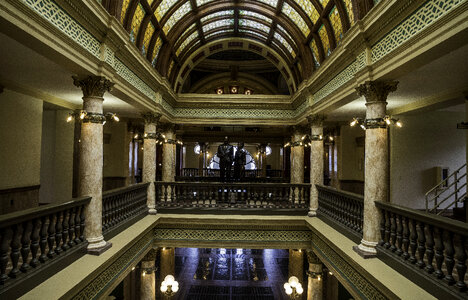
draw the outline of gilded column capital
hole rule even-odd
[[[376,102],[385,102],[389,93],[396,91],[399,81],[366,81],[365,83],[358,86],[356,90],[359,96],[364,96],[367,103]]]
[[[321,262],[317,255],[311,250],[307,251],[307,260],[309,264],[321,264]]]
[[[309,116],[308,115],[307,119],[310,126],[317,127],[322,127],[325,120],[326,120],[326,116],[322,114],[313,114]]]
[[[172,123],[163,123],[159,126],[163,132],[170,132],[175,133],[176,128],[176,124]]]
[[[159,121],[162,115],[158,113],[148,112],[141,114],[146,124],[157,124]]]
[[[114,85],[114,83],[102,76],[89,76],[80,79],[78,76],[72,76],[74,83],[74,85],[81,88],[83,92],[83,97],[98,97],[103,98],[104,94],[107,90],[109,93]]]
[[[151,249],[143,258],[142,261],[152,261],[154,262],[156,260],[157,252],[155,249]]]

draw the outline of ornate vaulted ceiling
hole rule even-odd
[[[289,80],[290,92],[294,90],[301,81],[312,74],[332,52],[355,21],[355,0],[237,0],[231,1],[216,0],[102,0],[102,4],[118,19],[130,35],[130,39],[161,74],[169,79],[177,93],[181,88],[179,80],[193,67],[187,66],[187,62],[194,59],[193,54],[203,46],[217,47],[211,42],[228,38],[257,42],[252,46],[242,46],[241,42],[231,43],[233,47],[247,48],[248,51],[256,51],[273,61],[282,61],[284,69],[280,70]],[[258,47],[260,42],[262,48]]]

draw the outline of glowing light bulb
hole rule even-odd
[[[86,114],[86,112],[82,111],[80,114],[80,119],[84,120],[83,119],[85,118]]]
[[[167,275],[165,278],[166,283],[167,285],[171,285],[173,284],[175,279],[174,276],[170,275]]]
[[[160,288],[161,292],[164,293],[166,292],[168,288],[167,289],[167,285],[163,285],[163,283]]]
[[[135,134],[134,137],[136,139],[138,139],[139,135],[137,134]]]
[[[287,295],[291,295],[292,293],[292,289],[290,286],[289,288],[285,290],[285,291]]]
[[[403,126],[401,122],[399,121],[397,121],[396,123],[396,127],[397,126],[401,128]]]
[[[71,122],[73,120],[73,116],[71,115],[69,115],[67,119],[67,122]]]
[[[116,122],[117,122],[121,121],[120,120],[114,113],[113,118]]]
[[[330,141],[333,141],[334,139],[331,135],[329,138]]]
[[[355,126],[357,123],[357,119],[354,118],[352,122],[350,124],[351,127]]]
[[[388,126],[389,124],[390,126],[391,122],[389,118],[385,118],[385,121]]]
[[[362,124],[359,126],[364,130],[366,130],[366,127]]]
[[[296,289],[296,291],[300,296],[303,292],[303,290],[302,286],[298,286]]]

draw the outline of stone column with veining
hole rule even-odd
[[[308,281],[307,300],[322,300],[323,296],[323,277],[322,279],[323,266],[316,254],[311,251],[307,251],[307,258],[309,266],[307,273],[308,277]]]
[[[304,146],[302,141],[303,133],[300,128],[294,128],[294,130],[291,142],[291,155],[290,153],[291,161],[291,171],[290,180],[291,184],[300,184],[304,183]]]
[[[333,163],[333,174],[331,182],[331,186],[337,189],[340,189],[340,178],[342,162],[341,161],[341,150],[340,131],[340,127],[336,127],[334,131],[333,136],[333,158],[334,156]]]
[[[364,196],[363,237],[359,245],[354,247],[357,253],[366,258],[376,256],[376,249],[380,235],[380,225],[381,215],[379,211],[375,206],[374,201],[388,201],[389,183],[388,141],[387,126],[384,120],[386,113],[387,97],[389,93],[396,90],[398,82],[368,81],[356,88],[359,95],[365,97],[366,101],[366,117],[365,124],[366,128],[365,141],[365,171]]]
[[[142,115],[145,122],[145,131],[143,135],[144,142],[143,149],[143,176],[142,183],[149,183],[147,191],[147,205],[149,210],[149,214],[156,214],[157,212],[155,208],[156,205],[155,200],[155,188],[154,183],[156,179],[156,141],[157,137],[156,128],[157,123],[161,115],[155,113],[149,112]]]
[[[102,192],[103,170],[103,124],[105,120],[103,113],[103,109],[104,93],[111,90],[113,84],[106,78],[99,76],[89,76],[82,79],[73,75],[74,85],[81,88],[83,92],[83,114],[80,118],[82,122],[81,131],[80,156],[79,171],[79,181],[78,196],[91,196],[91,200],[85,211],[85,225],[84,234],[88,243],[87,250],[89,254],[99,255],[112,246],[111,243],[105,241],[102,232]]]
[[[175,124],[164,124],[163,127],[164,139],[162,158],[162,180],[165,182],[174,182],[175,178],[175,151],[176,147],[175,132]]]
[[[289,276],[287,279],[292,276],[294,276],[298,278],[300,283],[304,286],[303,275],[304,256],[304,252],[300,249],[289,249],[289,259],[288,272]]]
[[[308,121],[311,127],[311,137],[310,135],[311,143],[310,166],[310,180],[311,186],[310,205],[308,215],[310,217],[316,216],[318,208],[318,191],[315,184],[323,185],[324,159],[323,131],[323,123],[325,119],[325,115],[313,115],[308,117]]]
[[[155,273],[156,269],[155,266],[156,254],[156,250],[151,249],[146,255],[141,262],[140,295],[140,299],[145,300],[154,300],[156,293],[156,283],[155,281],[156,277]]]

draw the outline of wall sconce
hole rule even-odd
[[[91,113],[84,110],[80,110],[82,111],[74,113],[69,113],[67,118],[66,121],[69,122],[77,118],[81,121],[87,123],[85,122],[96,123],[101,123],[104,125],[108,119],[113,120],[111,121],[119,122],[120,120],[116,113],[111,113],[109,112],[104,115],[105,114],[95,113]]]
[[[363,130],[377,128],[388,128],[388,126],[393,125],[394,125],[400,128],[403,126],[402,122],[387,115],[383,118],[366,119],[355,117],[353,119],[350,123],[350,126],[353,127],[357,125],[359,125]]]

